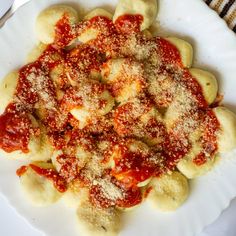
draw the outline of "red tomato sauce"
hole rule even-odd
[[[67,190],[67,185],[65,181],[56,171],[57,170],[52,169],[48,169],[42,168],[33,164],[30,164],[29,167],[33,169],[36,173],[49,179],[50,180],[52,180],[55,187],[58,191],[63,193],[64,192]]]
[[[54,43],[57,47],[62,48],[68,45],[76,36],[71,26],[69,16],[66,14],[64,14],[64,15],[57,23],[55,27],[55,39]]]
[[[164,64],[171,64],[175,65],[175,64],[181,67],[183,66],[182,64],[181,57],[180,53],[176,47],[168,41],[163,38],[157,38],[157,42],[158,48],[160,51],[161,58]]]
[[[10,104],[9,104],[5,111],[0,117],[0,148],[9,153],[15,151],[20,150],[25,153],[29,152],[28,147],[30,136],[31,122],[29,118],[27,113],[20,111],[17,110],[17,105],[12,103]]]
[[[197,99],[198,105],[198,109],[207,109],[208,107],[208,105],[204,97],[202,89],[200,85],[196,80],[190,73],[187,69],[185,69],[183,75],[182,82],[185,86],[191,93],[193,97]]]
[[[155,165],[151,165],[149,161],[150,153],[149,154],[145,154],[138,151],[133,152],[129,151],[127,146],[119,145],[119,153],[114,159],[115,163],[115,167],[111,173],[114,176],[120,181],[132,186],[147,179],[152,176],[155,171],[156,166]]]
[[[18,168],[16,172],[17,176],[19,176],[19,177],[23,175],[28,169],[28,166],[20,166],[22,167]]]
[[[144,20],[142,15],[122,15],[117,18],[114,24],[115,24],[116,28],[121,32],[127,34],[140,32],[141,30],[141,24],[143,23],[143,19]]]

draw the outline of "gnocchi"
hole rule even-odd
[[[139,14],[143,17],[143,21],[141,25],[141,30],[144,30],[150,27],[156,18],[157,14],[157,1],[155,0],[139,0],[134,3],[132,0],[119,0],[118,4],[117,6],[113,17],[113,21],[116,22],[119,17],[125,15],[134,15]]]
[[[56,33],[55,32],[55,27],[59,20],[64,16],[66,16],[67,24],[71,27],[76,23],[78,22],[78,13],[71,7],[64,5],[55,5],[53,6],[48,8],[43,11],[38,15],[35,26],[37,38],[39,39],[39,41],[45,44],[50,44],[54,42],[55,40]],[[69,44],[71,43],[70,41]]]
[[[41,206],[45,206],[53,203],[57,201],[61,198],[62,194],[56,189],[55,188],[53,182],[47,178],[43,176],[42,176],[35,171],[35,167],[42,166],[39,168],[48,169],[52,169],[53,167],[52,165],[44,163],[43,164],[39,163],[36,163],[36,164],[29,166],[25,172],[20,176],[20,180],[22,188],[26,194],[29,199],[35,204],[33,205]]]
[[[171,211],[175,210],[180,206],[181,206],[188,196],[189,192],[188,182],[186,178],[181,174],[178,172],[173,172],[172,174],[168,174],[164,175],[159,178],[155,178],[151,181],[150,186],[152,189],[151,193],[149,194],[148,198],[152,203],[153,205],[162,211]]]
[[[12,71],[14,72],[11,72],[1,81],[0,86],[0,93],[5,95],[1,98],[0,109],[0,114],[2,114],[5,110],[9,103],[11,103],[14,99],[14,95],[17,84],[18,78],[18,72],[16,71]]]

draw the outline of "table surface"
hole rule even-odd
[[[5,236],[14,236],[18,235],[25,236],[40,236],[44,235],[44,234],[35,229],[25,220],[17,214],[15,210],[10,206],[4,198],[0,194],[0,212],[1,210],[0,219],[0,235]],[[236,214],[236,199],[234,199],[229,206],[214,223],[205,228],[203,232],[196,236],[236,236],[236,226],[235,222]],[[15,1],[9,14],[17,9],[21,5],[29,1],[30,0],[15,0]],[[1,1],[0,3],[0,10],[1,8]]]

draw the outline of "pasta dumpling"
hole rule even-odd
[[[119,58],[121,59],[112,59],[103,65],[102,70],[102,80],[106,83],[110,85],[111,85],[111,91],[117,102],[123,102],[129,99],[130,98],[137,96],[138,94],[142,92],[145,86],[145,81],[143,73],[143,68],[141,63],[128,59],[123,59]]]
[[[53,171],[53,167],[51,164],[45,163],[34,163],[24,168],[27,168],[24,173],[23,172],[20,176],[20,182],[23,190],[27,196],[29,200],[31,200],[32,203],[37,206],[45,206],[53,203],[60,199],[62,195],[62,193],[57,190],[54,185],[54,182],[50,179],[38,173],[38,167],[40,171],[43,170],[48,170]]]
[[[162,119],[161,115],[153,105],[150,100],[136,97],[136,98],[131,99],[126,102],[119,105],[116,109],[114,115],[114,128],[117,133],[121,136],[130,137],[135,137],[140,138],[150,145],[154,145],[162,143],[166,134],[166,129]]]
[[[177,88],[175,91],[175,95],[171,101],[169,103],[166,111],[164,115],[164,117],[166,124],[167,128],[169,129],[175,125],[179,120],[181,121],[184,116],[190,116],[191,108],[192,110],[195,101],[194,100],[191,93],[189,91],[182,87],[177,87]]]
[[[218,86],[217,81],[215,77],[212,73],[202,70],[194,68],[190,68],[189,71],[192,76],[196,79],[200,86],[201,86],[204,97],[208,104],[210,104],[214,102],[216,98],[218,90]]]
[[[68,188],[66,192],[64,193],[62,197],[62,201],[63,201],[65,205],[71,208],[77,209],[80,204],[88,199],[89,195],[89,192],[87,188],[83,188],[80,183],[79,181],[74,181]]]
[[[207,128],[206,129],[207,125],[204,124],[204,119],[199,125],[198,123],[198,127],[193,126],[190,132],[189,137],[189,141],[191,144],[190,150],[188,152],[178,163],[177,166],[178,170],[189,179],[192,179],[203,175],[210,171],[214,165],[216,157],[216,150],[210,151],[211,149],[211,144],[214,148],[214,144],[209,142],[209,144],[205,143],[205,146],[209,145],[209,152],[212,152],[211,155],[204,149],[204,145],[201,141],[204,137],[204,132]],[[183,130],[183,134],[185,132],[184,128]],[[189,118],[189,119],[191,123],[191,118]]]
[[[156,18],[157,14],[157,1],[155,0],[135,0],[137,1],[129,0],[119,0],[118,4],[115,11],[113,19],[113,22],[117,23],[116,22],[119,18],[120,17],[124,15],[140,15],[144,18],[141,24],[141,30],[144,30],[150,27],[153,22]]]
[[[68,21],[68,23],[70,27],[78,21],[78,15],[77,11],[72,8],[72,7],[64,5],[54,5],[54,6],[47,8],[40,13],[37,18],[35,28],[36,26],[36,34],[40,42],[44,43],[45,44],[50,44],[54,42],[56,34],[56,25],[58,21],[64,17],[67,17]]]
[[[162,211],[173,211],[175,210],[182,205],[187,198],[189,193],[188,181],[187,180],[181,173],[175,171],[174,173],[162,175],[161,177],[157,177],[153,178],[149,185],[152,189],[153,190],[149,193],[148,198],[154,206]]]
[[[89,13],[85,15],[84,20],[89,20],[93,18],[94,17],[98,16],[102,16],[106,17],[110,19],[112,19],[112,14],[104,9],[100,8],[96,8],[90,12]]]
[[[153,98],[157,107],[163,109],[163,108],[167,108],[171,103],[173,101],[176,94],[176,82],[172,76],[171,75],[167,73],[162,73],[164,74],[152,76],[148,77],[148,83],[149,83],[148,87],[148,91]]]
[[[25,155],[28,156],[29,160],[34,161],[46,161],[50,160],[52,154],[54,149],[49,140],[49,138],[46,134],[46,132],[43,127],[41,129],[39,137],[33,136],[32,137],[30,140],[28,147],[29,149],[29,153]],[[17,156],[15,155],[14,155],[15,157]],[[22,157],[23,159],[23,156]]]
[[[2,114],[5,110],[8,105],[12,102],[13,102],[14,98],[15,89],[16,89],[18,81],[18,72],[16,71],[12,71],[14,72],[11,72],[1,81],[0,86],[0,94],[2,94],[0,105],[0,114]]]
[[[29,138],[28,147],[27,145],[28,150],[29,151],[25,152],[21,150],[15,150],[11,152],[7,152],[1,149],[0,148],[0,153],[4,155],[5,157],[9,157],[11,159],[27,160],[34,161],[46,161],[50,160],[51,157],[54,149],[49,140],[48,136],[47,136],[44,128],[39,126],[38,125],[36,120],[32,117],[30,117],[36,125],[34,123],[34,128],[39,129],[39,134],[31,134]]]
[[[219,153],[220,152],[227,152],[235,148],[236,148],[236,115],[225,107],[217,107],[213,109],[213,110],[220,124],[220,129],[217,136],[218,146]]]
[[[181,39],[173,37],[169,37],[165,39],[175,46],[178,50],[180,54],[183,66],[187,68],[190,68],[192,64],[193,56],[193,49],[191,45],[187,42]]]
[[[209,158],[208,158],[206,162],[200,165],[198,165],[194,162],[194,158],[201,152],[202,148],[199,144],[195,143],[187,155],[185,155],[185,157],[178,162],[177,167],[180,172],[185,175],[188,179],[192,179],[203,175],[210,171],[214,165],[215,161],[215,157]]]
[[[105,115],[110,112],[114,105],[114,99],[108,91],[105,86],[97,81],[93,80],[82,82],[78,87],[74,87],[67,90],[63,98],[63,102],[69,111],[79,122],[79,128],[83,128],[89,123],[91,116],[95,116],[99,117],[100,116]]]
[[[53,65],[54,66],[50,67],[49,76],[50,78],[53,82],[57,89],[56,93],[57,92],[59,91],[59,88],[63,87],[64,83],[66,82],[63,76],[66,76],[64,75],[65,69],[64,59],[55,49],[49,48],[51,47],[47,45],[42,43],[40,43],[32,49],[27,56],[26,61],[28,63],[32,63],[36,61],[40,58],[45,58],[53,64]]]
[[[131,139],[127,139],[125,145],[116,145],[113,149],[112,155],[111,156],[115,163],[114,168],[113,166],[112,173],[114,177],[119,181],[123,182],[130,186],[135,185],[139,187],[145,186],[150,182],[152,174],[158,165],[158,159],[156,163],[152,163],[152,159],[158,158],[145,143],[135,140]],[[160,162],[161,164],[161,157]]]
[[[83,43],[89,42],[89,41],[97,38],[99,34],[103,33],[106,31],[104,25],[103,29],[94,23],[93,22],[90,26],[85,28],[76,39]],[[84,18],[86,21],[90,20],[96,17],[105,17],[109,19],[112,19],[112,14],[109,12],[101,8],[96,8],[87,14]]]
[[[94,206],[89,202],[85,201],[80,204],[78,209],[77,212],[77,216],[79,223],[79,229],[82,236],[92,235],[97,236],[113,236],[118,235],[121,226],[120,221],[120,212],[117,210],[113,208],[98,208]]]
[[[89,107],[83,106],[85,107],[79,107],[73,108],[70,112],[80,123],[80,128],[87,126],[85,125],[89,123],[89,119],[92,114],[93,116],[94,109],[90,109],[90,107]],[[106,105],[102,108],[97,110],[96,109],[97,115],[104,115],[108,113],[112,108],[114,105],[114,100],[112,96],[110,95],[108,91],[104,91],[104,92],[100,97],[101,100],[105,101]]]
[[[73,155],[76,159],[78,167],[78,168],[82,168],[88,163],[91,158],[92,154],[81,145],[79,145],[79,144],[75,146],[77,147],[73,147]],[[63,152],[62,150],[55,150],[52,155],[51,157],[52,163],[57,171],[60,172],[60,170],[62,166],[62,164],[58,161],[58,157],[59,157],[65,154]]]
[[[102,31],[98,31],[100,30],[92,27],[89,28],[87,28],[81,33],[80,34],[77,38],[78,41],[82,43],[86,43],[90,41],[91,40],[96,39],[101,32]]]
[[[119,230],[121,226],[120,219],[120,215],[119,211],[113,208],[107,208],[105,209],[94,206],[89,202],[87,201],[83,201],[79,206],[77,212],[78,221],[78,225],[81,235],[94,235],[99,236],[106,235],[113,236],[118,235]]]

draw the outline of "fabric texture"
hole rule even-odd
[[[204,0],[206,4],[210,6],[213,9],[218,12],[219,16],[225,20],[230,28],[235,32],[236,32],[236,0]]]

